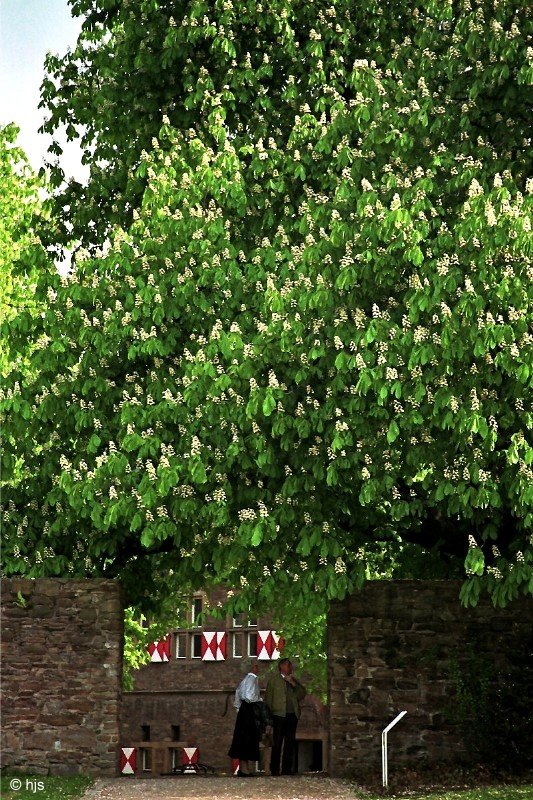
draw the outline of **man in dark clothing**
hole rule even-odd
[[[265,695],[265,702],[273,715],[273,742],[270,765],[270,771],[272,775],[279,775],[281,762],[281,774],[294,774],[295,741],[297,725],[301,712],[300,702],[306,696],[306,689],[295,677],[292,673],[292,665],[290,659],[284,658],[279,661],[277,674],[272,675],[267,684]]]

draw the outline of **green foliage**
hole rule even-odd
[[[53,269],[35,233],[37,227],[45,225],[49,215],[45,203],[46,190],[45,183],[34,174],[24,153],[16,144],[18,130],[14,124],[0,126],[0,321],[8,322],[23,309],[34,315],[39,307],[34,293],[40,271],[50,273]],[[5,350],[3,346],[0,350],[0,375],[4,375],[8,369]]]
[[[376,146],[368,166],[375,169],[393,141],[425,160],[429,142],[442,143],[466,157],[481,135],[480,160],[492,146],[515,173],[527,174],[527,150],[522,143],[529,126],[527,99],[533,69],[528,49],[528,4],[523,2],[425,2],[382,4],[374,0],[360,5],[347,0],[316,4],[279,0],[266,4],[242,0],[220,2],[162,0],[140,6],[120,0],[74,0],[72,12],[84,19],[77,47],[63,56],[49,55],[41,102],[50,114],[44,129],[52,135],[65,124],[69,138],[79,138],[92,173],[86,188],[72,182],[60,199],[65,225],[72,223],[75,234],[94,247],[104,240],[103,232],[131,220],[132,209],[139,207],[146,184],[146,171],[142,169],[143,151],[150,152],[166,114],[170,125],[183,131],[194,128],[211,145],[218,145],[220,135],[210,130],[210,122],[219,115],[238,145],[249,146],[251,156],[259,140],[275,139],[279,158],[295,143],[294,126],[298,114],[308,130],[323,113],[328,118],[349,105],[358,131],[376,130]],[[314,188],[325,157],[351,169],[358,141],[346,126],[347,139],[338,150],[328,136],[314,164],[303,151],[301,161],[293,161],[291,173],[269,174],[261,187],[282,199],[286,192],[294,201],[304,185]],[[389,93],[377,109],[370,90],[375,69]],[[423,259],[421,244],[415,240],[407,258],[415,265]],[[382,123],[381,105],[392,101],[386,120]],[[52,171],[57,184],[63,179],[58,165]],[[55,156],[62,150],[56,141],[50,151]],[[270,221],[275,223],[277,208],[273,205]],[[466,171],[476,170],[476,164],[465,163]],[[257,178],[263,173],[257,161]]]
[[[361,800],[379,800],[384,797],[390,797],[395,798],[408,797],[412,800],[529,800],[533,790],[533,785],[498,785],[466,789],[443,789],[436,791],[427,791],[421,792],[411,788],[405,792],[381,793],[377,794],[364,792],[361,793]]]
[[[88,14],[78,47],[64,59],[49,58],[43,93],[53,131],[62,121],[84,126],[83,147],[94,148],[89,184],[60,190],[64,222],[84,244],[68,278],[46,277],[37,284],[36,296],[49,302],[42,317],[20,312],[4,330],[11,367],[0,402],[9,444],[3,456],[5,563],[7,573],[122,576],[131,604],[157,604],[169,568],[175,586],[198,588],[209,578],[240,589],[244,602],[274,607],[287,595],[302,609],[311,595],[340,598],[365,581],[371,553],[382,545],[404,555],[419,546],[454,569],[464,561],[463,603],[473,604],[484,587],[498,605],[533,589],[532,500],[531,191],[527,82],[530,71],[525,4],[513,2],[383,4],[336,4],[223,2],[108,3],[78,0],[72,10]],[[17,366],[29,343],[33,349],[30,377]]]
[[[86,776],[62,777],[18,774],[11,776],[3,774],[0,778],[1,794],[4,800],[33,800],[37,796],[45,800],[69,800],[82,797],[93,783],[93,779]],[[20,781],[20,784],[12,782]],[[16,788],[20,785],[20,789]]]
[[[319,696],[326,702],[327,692],[327,667],[326,644],[327,600],[317,595],[303,604],[300,599],[300,604],[283,603],[278,606],[274,618],[276,628],[286,640],[287,646],[283,649],[282,656],[294,659],[298,666],[299,674],[305,673],[309,677],[306,681],[306,687],[309,692]]]
[[[149,663],[150,657],[147,649],[148,645],[161,639],[171,630],[184,624],[182,620],[184,612],[186,598],[177,596],[170,591],[157,611],[157,616],[155,620],[149,620],[135,608],[129,607],[125,609],[124,622],[123,686],[124,691],[131,691],[134,687],[134,672],[144,664]]]
[[[459,727],[465,739],[473,743],[474,748],[482,745],[493,712],[490,703],[490,688],[495,679],[495,668],[486,655],[476,652],[471,645],[466,655],[460,662],[457,651],[452,652],[450,663],[450,671],[454,692],[454,702],[450,709],[449,714],[451,721]]]
[[[456,725],[469,749],[478,760],[492,770],[511,768],[517,774],[525,773],[533,765],[530,745],[533,727],[530,710],[530,700],[533,687],[533,674],[528,641],[509,655],[510,662],[505,669],[497,668],[488,655],[481,653],[472,645],[466,653],[460,654],[453,652],[451,662],[451,674],[454,691],[453,703],[448,712],[451,722]]]

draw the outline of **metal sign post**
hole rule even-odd
[[[382,732],[382,770],[383,786],[388,788],[388,765],[387,742],[387,733],[404,717],[407,712],[402,710],[394,719]]]

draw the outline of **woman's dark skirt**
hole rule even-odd
[[[238,711],[232,742],[228,754],[232,758],[241,760],[258,761],[260,756],[259,753],[259,732],[255,716],[253,703],[247,703],[243,701]]]

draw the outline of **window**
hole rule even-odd
[[[152,749],[144,748],[140,750],[141,758],[141,765],[142,771],[148,772],[152,770]]]
[[[243,655],[243,634],[239,633],[233,633],[233,658],[241,658]]]
[[[179,633],[181,634],[176,634],[175,641],[176,642],[175,655],[176,659],[185,659],[187,656],[187,635],[183,633]]]
[[[150,741],[151,737],[150,730],[150,725],[141,725],[141,731],[142,741]]]
[[[202,634],[193,634],[192,639],[192,658],[201,658],[201,652]]]
[[[242,627],[246,626],[255,627],[257,626],[257,618],[248,616],[248,613],[242,612],[233,618],[233,627]]]
[[[173,725],[171,726],[172,734],[172,741],[176,741],[176,742],[180,740],[180,725]]]
[[[172,772],[181,770],[182,762],[182,750],[180,749],[172,748],[171,751],[172,754],[171,763]]]
[[[200,622],[198,620],[202,612],[203,602],[202,597],[193,597],[192,609],[191,620],[193,625],[200,626]]]
[[[257,657],[257,633],[248,633],[248,657]]]

